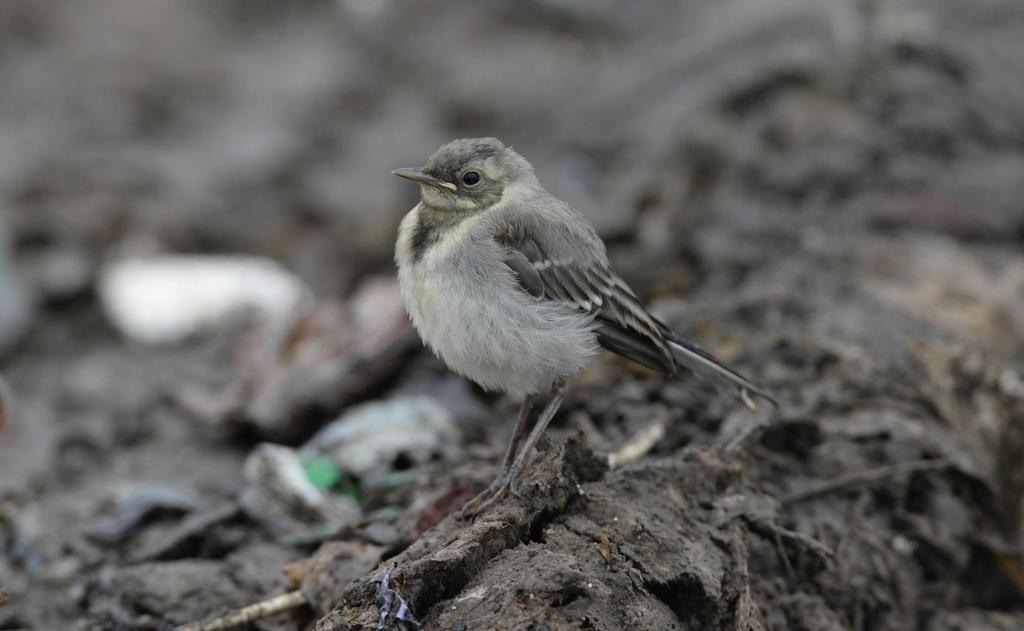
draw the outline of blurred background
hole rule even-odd
[[[605,237],[614,264],[656,313],[763,383],[783,401],[781,418],[762,447],[775,459],[750,475],[780,493],[841,472],[923,458],[945,458],[957,468],[901,481],[915,490],[801,506],[786,518],[800,532],[841,539],[853,500],[868,502],[865,521],[888,542],[899,536],[917,546],[898,568],[852,566],[836,573],[886,585],[871,594],[794,584],[760,591],[770,628],[1020,628],[1024,594],[1021,448],[1024,442],[1024,5],[1016,0],[665,0],[529,0],[502,2],[96,0],[0,3],[0,373],[8,388],[0,415],[0,628],[141,628],[161,622],[181,623],[282,590],[281,565],[308,553],[325,525],[358,524],[379,539],[412,540],[428,507],[441,516],[487,477],[506,437],[514,403],[465,385],[422,350],[396,299],[391,258],[397,224],[418,198],[416,188],[389,175],[392,168],[417,165],[455,136],[497,136],[532,161],[544,186],[585,214]],[[666,457],[690,445],[725,440],[749,419],[725,396],[688,384],[666,384],[612,362],[601,362],[567,406],[560,432],[585,432],[593,449],[607,452],[656,418],[671,419],[653,453]],[[837,626],[796,626],[807,612],[783,597],[803,588]],[[208,586],[207,597],[182,606],[181,584]]]

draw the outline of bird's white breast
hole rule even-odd
[[[470,216],[442,235],[415,262],[410,244],[420,206],[416,206],[402,221],[396,253],[399,281],[406,308],[421,337],[450,368],[488,389],[504,391],[516,396],[547,391],[554,383],[573,377],[598,353],[591,317],[554,302],[534,298],[522,291],[512,271],[504,264],[502,247],[493,240],[494,226],[489,225],[486,213]]]

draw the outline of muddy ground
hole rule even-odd
[[[0,257],[0,365],[17,407],[0,416],[0,629],[168,629],[298,590],[288,611],[249,624],[255,629],[481,629],[1004,630],[1024,628],[1024,58],[1024,5],[1014,0],[830,0],[422,2],[102,2],[0,3],[0,220],[8,242]],[[606,357],[576,383],[516,496],[470,525],[448,515],[491,478],[509,431],[516,402],[466,386],[421,348],[395,304],[390,259],[394,230],[415,194],[387,171],[416,164],[450,137],[496,134],[532,160],[548,189],[579,207],[600,229],[617,269],[667,322],[705,345],[778,396],[780,409],[749,412],[729,395],[690,381],[668,382]],[[320,306],[281,342],[266,327],[237,320],[170,346],[135,343],[113,326],[97,291],[105,263],[155,253],[242,253],[275,258],[309,285]],[[378,456],[363,469],[337,468],[311,436],[357,404],[399,402],[377,409],[380,431],[345,444]],[[442,420],[416,439],[399,426],[410,418]],[[316,502],[303,504],[294,488],[313,480]],[[295,461],[309,481],[287,477]]]

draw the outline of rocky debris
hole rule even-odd
[[[282,536],[293,535],[319,527],[340,528],[358,520],[361,515],[359,506],[349,497],[330,493],[324,488],[314,483],[298,453],[287,447],[265,443],[258,446],[247,459],[243,469],[246,480],[252,485],[243,493],[243,502],[252,518],[264,524],[270,531]]]
[[[426,628],[477,628],[496,620],[508,628],[523,628],[541,617],[555,628],[672,628],[680,624],[697,628],[764,628],[757,601],[764,596],[752,588],[749,570],[751,540],[757,540],[777,565],[785,553],[815,557],[824,567],[831,554],[820,544],[778,526],[778,502],[750,488],[737,461],[722,460],[715,450],[691,451],[680,457],[650,461],[606,474],[602,462],[573,439],[550,452],[523,481],[517,497],[467,526],[450,517],[426,534],[409,549],[353,583],[340,595],[340,605],[319,621],[317,630],[376,629],[381,610],[375,587],[388,577]],[[638,512],[638,502],[658,507]]]
[[[461,435],[453,414],[438,400],[430,396],[416,395],[360,404],[348,409],[343,415],[320,430],[303,445],[301,451],[305,457],[325,456],[331,459],[341,470],[367,479],[380,478],[398,469],[408,469],[434,462],[457,462],[461,453]]]
[[[99,543],[112,544],[123,540],[143,526],[145,520],[159,514],[183,514],[194,510],[198,504],[195,494],[190,491],[167,486],[155,485],[140,485],[119,490],[112,499],[109,514],[93,522],[86,527],[84,534],[89,538]]]
[[[123,624],[137,625],[152,620],[150,612],[159,611],[162,619],[174,624],[184,624],[207,615],[245,605],[245,594],[237,585],[228,566],[221,562],[209,560],[184,560],[161,563],[145,563],[120,569],[111,578],[111,589],[120,596],[120,602],[107,613],[106,621],[112,625]],[[96,611],[100,621],[104,620],[103,613]]]
[[[337,409],[366,396],[402,369],[404,361],[420,344],[405,314],[394,278],[372,278],[366,280],[345,303],[321,302],[306,310],[291,312],[290,317],[251,330],[236,355],[231,379],[219,391],[211,391],[209,384],[192,384],[175,389],[171,394],[175,401],[191,414],[215,426],[240,425],[252,427],[269,438],[285,440],[308,436],[308,428],[322,422],[324,411]]]

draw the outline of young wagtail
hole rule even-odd
[[[421,337],[451,369],[490,390],[498,390],[523,399],[517,423],[497,476],[490,486],[463,507],[463,517],[474,516],[502,498],[523,470],[530,452],[565,398],[567,380],[581,371],[604,348],[667,376],[677,376],[684,366],[733,385],[744,402],[752,407],[751,393],[775,403],[765,392],[648,313],[629,286],[612,271],[603,242],[583,216],[544,190],[527,160],[494,138],[455,140],[438,149],[423,168],[397,169],[392,173],[420,184],[421,200],[401,222],[395,255],[404,303]],[[551,393],[552,397],[530,431],[528,420],[536,396]]]

